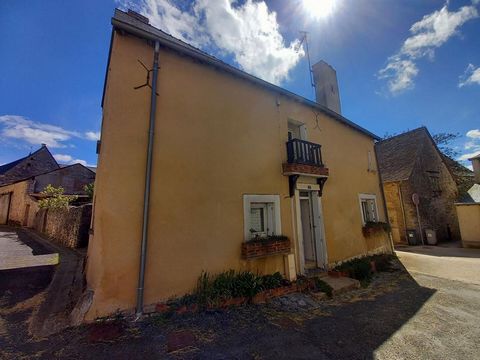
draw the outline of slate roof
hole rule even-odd
[[[421,151],[426,139],[429,135],[428,131],[425,126],[390,138],[379,142],[375,145],[377,149],[378,163],[383,182],[390,182],[406,180],[409,178],[415,164],[418,155]]]
[[[24,157],[9,163],[0,166],[0,175],[2,175],[6,173],[7,171],[11,169],[31,155],[27,155],[29,156]]]
[[[138,16],[132,15],[116,8],[112,23],[113,27],[132,34],[144,39],[158,41],[161,45],[169,48],[191,57],[203,63],[208,64],[238,77],[254,83],[258,85],[302,103],[332,117],[336,120],[358,131],[375,140],[381,140],[378,136],[332,110],[315,102],[275,85],[261,79],[232,66],[199,49],[172,36],[161,30],[139,20]],[[108,71],[107,72],[104,85],[104,96],[105,93]],[[110,62],[111,48],[111,43],[108,63]]]

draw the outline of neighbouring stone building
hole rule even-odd
[[[392,235],[395,243],[420,243],[422,238],[427,242],[426,230],[433,230],[438,241],[460,240],[459,226],[455,208],[455,202],[458,197],[457,184],[450,168],[446,163],[444,158],[425,126],[379,142],[376,145],[378,160],[387,206],[388,215],[392,229]],[[412,198],[413,194],[417,194],[419,199],[418,207],[420,218],[419,224],[416,207]]]
[[[24,157],[7,164],[0,166],[0,186],[1,186],[36,175],[37,175],[61,168],[45,145],[42,145],[42,147],[36,151]]]
[[[12,224],[30,227],[34,225],[35,216],[39,209],[37,200],[43,197],[41,193],[48,184],[64,188],[64,194],[78,196],[80,201],[88,198],[84,190],[84,185],[95,182],[95,171],[77,163],[72,165],[62,166],[57,163],[45,145],[38,150],[25,157],[0,167],[0,171],[3,177],[0,187],[0,224]]]

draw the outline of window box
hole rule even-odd
[[[290,253],[291,249],[291,244],[289,239],[285,236],[270,236],[265,238],[255,238],[249,241],[242,244],[242,257],[245,259],[250,259],[263,257],[280,254],[285,254]]]
[[[365,237],[370,237],[376,234],[383,232],[387,233],[390,231],[390,227],[388,223],[382,222],[367,222],[362,228],[362,232]]]

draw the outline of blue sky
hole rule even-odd
[[[115,7],[132,7],[150,17],[153,24],[245,70],[308,98],[313,98],[306,60],[298,46],[299,30],[308,30],[312,63],[323,58],[337,70],[343,115],[379,135],[399,132],[426,124],[431,132],[459,132],[463,137],[455,144],[463,159],[480,151],[480,0],[451,1],[429,0],[290,0],[260,1],[244,0],[233,2],[211,0],[179,1],[157,0],[127,1],[93,1],[70,2],[49,0],[5,0],[0,2],[0,69],[0,164],[14,160],[45,142],[59,161],[66,163],[78,161],[88,164],[96,164],[95,143],[101,123],[101,99],[111,31],[110,19]]]

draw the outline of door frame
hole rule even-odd
[[[321,197],[317,195],[319,189],[318,185],[304,184],[297,184],[297,188],[295,190],[294,198],[296,218],[296,230],[298,250],[300,269],[300,273],[304,274],[306,270],[305,265],[305,256],[303,242],[303,234],[300,203],[300,191],[308,191],[309,193],[311,206],[313,214],[312,214],[314,230],[313,232],[315,245],[317,268],[327,269],[328,259],[323,214]]]

